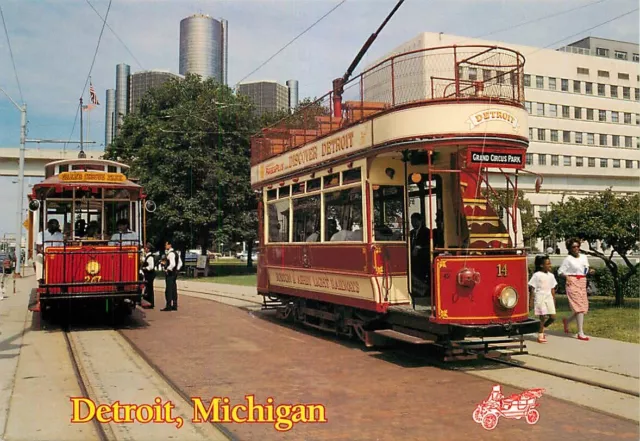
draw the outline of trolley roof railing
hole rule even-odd
[[[403,107],[432,104],[438,102],[453,103],[457,102],[490,101],[496,104],[508,104],[524,107],[524,56],[512,49],[485,45],[456,45],[421,49],[396,54],[385,59],[366,70],[346,83],[343,94],[344,100],[337,113],[334,108],[334,91],[330,92],[289,116],[262,130],[251,139],[251,166],[255,165],[274,157],[386,112]]]

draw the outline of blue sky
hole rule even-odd
[[[132,72],[145,69],[166,69],[178,73],[178,44],[180,19],[199,12],[229,21],[229,85],[233,85],[333,7],[340,0],[235,0],[231,1],[151,0],[113,0],[107,22],[134,55],[138,63],[109,29],[105,28],[91,76],[102,105],[90,114],[90,137],[99,147],[104,141],[104,106],[106,89],[115,87],[115,65],[122,62],[130,64]],[[28,138],[80,139],[78,120],[72,133],[79,98],[88,75],[103,21],[90,7],[88,1],[104,16],[109,0],[3,0],[1,5],[7,25],[23,96],[28,106]],[[480,37],[499,29],[582,5],[595,4],[567,14],[490,35],[486,38],[512,43],[541,47],[580,32],[639,6],[635,0],[406,0],[375,42],[356,70],[355,74],[368,63],[421,32],[442,32],[468,37]],[[347,0],[331,14],[247,80],[272,79],[283,83],[290,78],[298,79],[300,97],[320,96],[330,90],[332,79],[342,75],[362,45],[395,5],[397,0]],[[589,35],[638,42],[638,11],[619,20],[563,41],[559,46]],[[4,96],[0,93],[0,147],[18,147],[20,137],[20,114]],[[3,29],[0,35],[0,85],[18,102],[20,97]],[[0,234],[8,228],[13,231],[13,221],[6,222],[0,214]],[[16,205],[8,195],[0,196],[0,204]],[[88,85],[84,92],[85,103],[89,101]],[[62,145],[48,145],[59,150]]]

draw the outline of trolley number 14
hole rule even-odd
[[[508,274],[507,269],[507,264],[498,264],[497,267],[497,277],[507,277]]]
[[[94,276],[86,275],[84,278],[84,282],[87,283],[97,283],[101,281],[101,276]]]

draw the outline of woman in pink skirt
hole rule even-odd
[[[569,239],[566,244],[570,254],[565,259],[558,270],[558,275],[566,278],[566,292],[570,307],[573,313],[568,319],[564,317],[563,321],[565,333],[569,334],[569,324],[575,319],[578,326],[578,331],[577,338],[584,341],[590,340],[584,333],[583,329],[584,321],[584,316],[588,311],[589,306],[587,294],[587,274],[594,271],[589,269],[589,263],[586,255],[580,253],[580,239]]]

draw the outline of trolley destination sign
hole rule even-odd
[[[507,168],[524,168],[524,152],[487,151],[486,149],[476,148],[469,148],[467,155],[467,165],[473,167],[491,167],[491,166]]]
[[[121,173],[90,172],[63,172],[59,174],[59,179],[64,182],[98,182],[102,183],[125,182],[127,177]]]
[[[371,123],[369,122],[352,129],[339,132],[332,136],[314,142],[300,149],[296,149],[285,155],[281,155],[258,166],[258,181],[275,178],[286,173],[295,172],[318,164],[327,160],[332,159],[367,148],[372,146]]]

